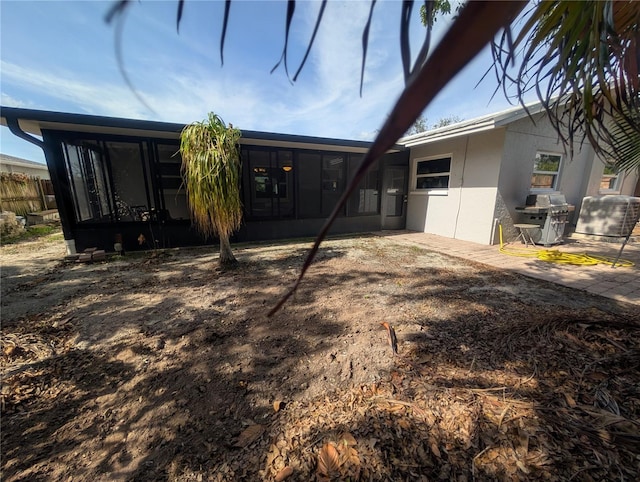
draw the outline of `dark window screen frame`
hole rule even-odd
[[[441,191],[449,189],[452,155],[443,155],[441,156],[416,160],[414,173],[415,177],[415,182],[413,189],[418,192]]]
[[[288,149],[264,149],[248,146],[241,150],[241,156],[244,173],[243,178],[243,192],[245,216],[248,220],[290,219],[295,217],[295,195],[296,191],[295,182],[296,166],[293,151]]]
[[[351,217],[358,216],[376,215],[380,213],[381,193],[381,180],[379,167],[379,163],[377,160],[367,171],[350,197],[348,203],[347,216]],[[364,154],[349,154],[349,179],[353,178],[364,157]]]
[[[176,177],[174,172],[169,176],[162,176],[161,156],[158,152],[158,146],[170,146],[179,152],[179,142],[173,139],[151,138],[102,134],[85,135],[78,133],[51,131],[60,144],[73,206],[76,222],[81,224],[110,222],[117,223],[159,221],[169,221],[186,222],[186,216],[176,219],[171,216],[171,211],[166,209],[164,201],[167,196],[164,191],[164,184],[182,184],[181,177]],[[144,192],[144,197],[134,203],[127,203],[125,217],[123,209],[118,209],[116,190],[117,179],[114,180],[113,164],[108,151],[109,144],[134,144],[137,153],[132,157],[140,163],[139,190]],[[75,146],[94,145],[100,152],[102,179],[97,181],[108,194],[108,202],[100,202],[105,209],[108,204],[109,212],[102,216],[95,216],[89,209],[88,195],[89,177],[86,161],[82,161],[75,167],[70,165],[79,163],[70,154]]]

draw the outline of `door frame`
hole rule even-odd
[[[408,198],[409,172],[408,151],[385,155],[382,172],[381,195],[381,230],[402,230],[406,228],[407,205]],[[396,170],[402,170],[404,174],[404,185],[401,193],[388,194],[387,190],[391,180],[391,169]],[[402,213],[398,216],[388,216],[386,213],[389,202],[395,201],[398,196],[402,196]]]

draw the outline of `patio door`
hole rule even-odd
[[[408,166],[386,166],[383,171],[382,188],[382,229],[387,230],[394,230],[405,229],[406,225],[407,190],[408,186]]]

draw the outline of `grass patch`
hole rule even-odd
[[[54,224],[48,224],[46,225],[36,225],[27,227],[22,231],[16,234],[5,236],[2,237],[1,244],[6,245],[16,244],[22,242],[36,239],[51,235],[49,239],[51,241],[59,241],[63,239],[63,235],[60,231],[60,225]]]

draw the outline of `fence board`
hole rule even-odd
[[[0,209],[3,211],[11,211],[18,215],[25,216],[29,213],[41,211],[47,209],[45,194],[49,191],[50,185],[50,181],[43,181],[36,177],[31,177],[24,174],[16,173],[0,173]],[[48,184],[47,188],[42,184]]]

